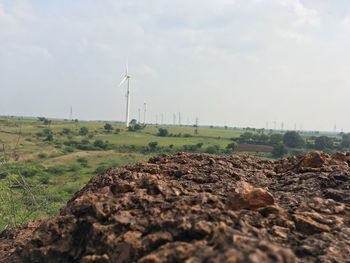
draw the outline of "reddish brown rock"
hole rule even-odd
[[[248,183],[239,181],[228,195],[226,205],[228,209],[235,210],[245,209],[252,210],[256,210],[256,209],[272,205],[274,204],[274,199],[272,195],[267,191],[261,188],[255,188]]]
[[[296,214],[293,216],[296,228],[299,231],[306,234],[313,234],[325,232],[331,231],[330,230],[329,226],[317,222],[309,217],[304,216],[297,214]]]
[[[300,163],[300,167],[304,168],[320,168],[326,164],[327,164],[329,157],[329,155],[325,153],[321,152],[310,152],[306,154],[305,155]]]
[[[347,262],[350,257],[350,167],[344,164],[344,154],[330,156],[322,153],[311,153],[304,156],[293,156],[281,160],[269,161],[247,156],[215,156],[204,154],[190,154],[180,153],[175,155],[153,157],[146,163],[112,169],[93,177],[85,187],[76,193],[59,214],[38,224],[7,230],[0,233],[0,262],[12,263],[25,262],[153,262],[186,262],[190,263],[205,262],[232,262],[236,263],[253,262],[263,263],[268,262],[292,263],[297,262]]]

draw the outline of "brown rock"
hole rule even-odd
[[[305,155],[300,164],[300,167],[315,168],[320,168],[324,165],[326,164],[327,160],[329,157],[329,155],[321,152],[317,152],[310,152]]]
[[[313,234],[325,232],[331,231],[330,230],[329,226],[317,222],[309,217],[307,217],[297,214],[296,213],[293,217],[297,231],[307,234]]]
[[[259,208],[269,206],[274,204],[274,199],[272,195],[267,191],[261,188],[255,188],[248,183],[239,181],[236,185],[232,192],[228,194],[226,205],[228,209],[235,210],[239,210],[244,209],[251,210],[255,210]]]

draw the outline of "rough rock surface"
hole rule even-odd
[[[275,161],[261,160],[252,157],[238,156],[213,156],[201,154],[181,154],[151,158],[149,162],[106,171],[96,176],[61,210],[60,215],[43,222],[34,228],[25,227],[21,229],[7,230],[0,234],[0,262],[141,262],[145,263],[174,262],[196,263],[201,262],[249,262],[253,263],[276,262],[350,262],[350,155],[338,153],[331,156],[320,151],[308,154]]]

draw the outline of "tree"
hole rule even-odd
[[[281,157],[288,153],[288,151],[284,144],[280,143],[275,145],[274,145],[272,153],[274,157]]]
[[[165,137],[168,136],[169,132],[168,134],[168,130],[163,128],[159,128],[158,133],[157,135],[161,137]]]
[[[238,139],[238,142],[241,143],[252,143],[253,139],[253,133],[249,132],[244,132],[246,133],[241,134]]]
[[[110,133],[113,129],[112,125],[108,123],[107,122],[104,126],[105,131]]]
[[[88,128],[86,127],[81,127],[79,131],[79,135],[84,136],[86,136],[89,132]]]
[[[294,131],[289,131],[285,133],[283,137],[283,142],[286,146],[294,148],[299,148],[304,146],[305,142],[304,140],[298,132]]]
[[[139,122],[138,124],[136,119],[132,119],[129,124],[128,131],[132,131],[133,132],[143,129],[145,127],[144,125],[140,125]]]
[[[350,133],[346,133],[348,134],[343,134],[342,136],[341,147],[344,148],[350,148]]]
[[[270,145],[275,145],[281,143],[282,143],[283,137],[283,135],[279,133],[274,133],[270,135],[269,142]]]
[[[235,142],[231,142],[233,143],[229,143],[226,147],[227,150],[231,152],[235,152],[233,151],[235,150],[237,145],[236,144]]]
[[[323,150],[329,148],[327,149],[332,149],[334,147],[334,143],[333,139],[327,136],[318,136],[320,137],[316,137],[314,145],[315,149],[319,150]]]

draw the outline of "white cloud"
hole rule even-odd
[[[334,13],[343,15],[328,15],[326,7],[316,0],[217,0],[172,1],[168,0],[92,1],[75,0],[43,1],[16,0],[14,4],[0,4],[0,73],[4,73],[0,87],[8,86],[11,90],[20,90],[24,86],[31,90],[22,105],[18,106],[24,112],[30,112],[35,96],[39,91],[38,82],[52,91],[53,96],[44,111],[56,116],[62,116],[62,107],[71,91],[75,91],[77,108],[81,109],[79,117],[92,118],[122,119],[124,115],[124,91],[115,86],[124,71],[125,58],[130,57],[130,69],[139,89],[133,94],[132,107],[134,111],[146,99],[150,104],[150,114],[166,111],[168,117],[174,112],[183,111],[183,119],[199,116],[202,123],[259,126],[261,121],[286,118],[290,122],[312,123],[313,119],[302,113],[308,111],[315,95],[322,101],[326,101],[332,91],[344,92],[348,84],[347,74],[350,60],[347,49],[350,44],[350,38],[344,28],[350,26],[349,12],[332,2]],[[315,103],[312,108],[333,124],[334,120],[322,105]],[[15,71],[28,72],[26,78],[15,78]],[[16,63],[10,72],[8,64],[25,58],[25,63]],[[94,101],[103,101],[103,107],[90,107]],[[326,129],[327,124],[315,123],[315,127]],[[346,96],[339,96],[339,103],[345,103]],[[34,78],[36,68],[40,68],[40,76]],[[337,105],[328,109],[334,116]],[[336,86],[328,87],[333,80],[337,82]],[[6,60],[10,53],[12,60]]]

